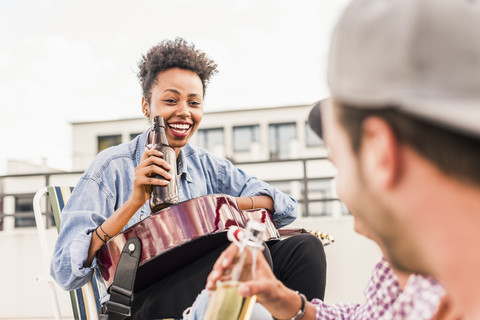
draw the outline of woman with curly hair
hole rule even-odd
[[[210,79],[217,71],[217,66],[205,53],[178,37],[175,41],[166,40],[150,49],[139,64],[139,78],[143,93],[141,109],[150,122],[154,116],[161,115],[165,120],[167,138],[177,157],[177,178],[169,174],[170,167],[160,152],[154,149],[145,150],[148,129],[128,143],[112,147],[100,152],[80,179],[62,213],[62,224],[51,265],[51,274],[66,291],[79,288],[91,279],[97,265],[95,255],[105,241],[137,223],[150,215],[149,197],[151,185],[165,186],[169,179],[178,179],[179,202],[211,194],[227,194],[235,197],[240,210],[252,209],[252,196],[256,207],[267,208],[273,212],[274,223],[279,228],[291,223],[297,217],[297,205],[295,200],[264,182],[234,167],[230,161],[215,156],[200,148],[193,147],[187,143],[197,129],[203,117],[203,102],[205,91]],[[190,306],[205,285],[207,277],[216,259],[224,248],[223,246],[133,295],[131,304],[132,318],[143,319],[166,317],[181,317],[183,310]],[[324,296],[326,263],[322,243],[311,235],[298,235],[284,241],[272,243],[269,247],[275,272],[285,284],[312,297]],[[104,291],[100,302],[105,303],[110,296]],[[166,179],[153,178],[152,174],[160,175]],[[314,249],[318,254],[305,253]]]

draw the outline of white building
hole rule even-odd
[[[233,159],[237,162],[305,158],[325,156],[325,149],[322,142],[311,130],[307,124],[307,120],[311,105],[293,106],[211,112],[205,113],[201,124],[197,132],[191,139],[191,144],[203,147],[214,153]],[[84,170],[99,151],[105,147],[129,141],[138,134],[144,132],[149,126],[147,118],[141,118],[88,122],[72,122],[73,134],[73,170]]]
[[[200,146],[219,155],[230,159],[247,172],[269,182],[298,200],[303,201],[303,190],[308,189],[308,198],[323,199],[336,198],[332,181],[335,171],[329,162],[325,160],[326,151],[322,142],[308,126],[307,120],[311,105],[214,112],[206,113],[198,130],[191,140],[192,145]],[[99,151],[109,146],[129,141],[134,137],[148,129],[149,124],[146,118],[73,123],[73,170],[84,170]],[[344,215],[337,201],[323,203],[317,202],[301,208],[302,215],[324,215],[335,216]]]
[[[293,225],[329,233],[335,237],[336,242],[326,248],[328,263],[326,301],[330,303],[343,302],[362,302],[363,291],[375,263],[381,255],[376,245],[353,231],[353,220],[344,207],[336,198],[333,178],[336,170],[325,158],[326,152],[324,145],[308,127],[307,120],[312,105],[302,105],[259,109],[206,112],[198,131],[192,138],[191,143],[228,158],[245,171],[266,181],[298,200],[301,217]],[[3,263],[0,282],[9,289],[0,293],[1,308],[0,319],[41,318],[52,317],[46,283],[35,283],[34,278],[41,270],[41,261],[35,228],[32,223],[21,226],[16,226],[15,213],[16,197],[22,193],[31,197],[45,182],[45,175],[35,176],[3,177],[0,182],[4,213],[10,215],[2,220],[0,231],[0,249],[4,254],[5,261],[12,261],[11,265]],[[72,154],[74,174],[58,173],[48,176],[48,184],[74,185],[80,176],[99,151],[109,146],[125,142],[148,129],[149,125],[145,118],[72,123]],[[70,315],[67,295],[59,288],[63,314]],[[47,230],[52,249],[56,234],[55,227]]]

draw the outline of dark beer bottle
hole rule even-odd
[[[153,122],[150,134],[152,137],[152,147],[162,152],[163,158],[170,166],[169,173],[172,177],[167,186],[151,185],[151,192],[150,203],[151,213],[153,214],[164,208],[178,203],[177,172],[176,155],[174,150],[169,145],[165,132],[166,128],[164,119],[160,116],[155,116]],[[157,174],[153,174],[152,177],[166,180],[164,177]]]

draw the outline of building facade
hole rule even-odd
[[[246,172],[268,182],[294,198],[301,203],[300,212],[302,216],[337,216],[347,214],[346,209],[337,201],[332,178],[335,174],[335,169],[326,159],[326,149],[323,143],[311,130],[307,121],[312,105],[293,106],[206,112],[199,128],[189,141],[192,145],[204,148],[222,157],[226,157]],[[130,119],[87,122],[76,122],[72,124],[73,140],[73,170],[78,171],[84,170],[91,162],[98,152],[110,146],[127,142],[148,129],[149,125],[147,118],[134,118]]]

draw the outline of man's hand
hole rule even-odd
[[[247,297],[257,295],[257,302],[261,303],[275,318],[282,319],[289,319],[297,313],[301,305],[301,300],[298,294],[284,286],[275,276],[272,271],[270,266],[262,254],[258,252],[255,267],[255,279],[250,281],[240,283],[239,289],[239,293],[243,296]],[[231,244],[220,256],[217,260],[212,270],[207,279],[206,289],[213,290],[217,281],[222,279],[224,275],[229,273],[236,256],[238,252],[238,248],[235,244]],[[251,268],[252,266],[251,254],[246,261],[246,267]]]

